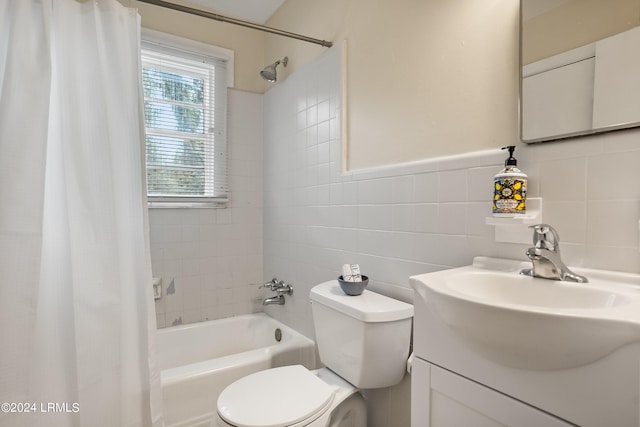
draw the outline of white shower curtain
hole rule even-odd
[[[153,307],[141,143],[143,128],[139,64],[140,19],[135,10],[126,8],[114,0],[0,0],[0,406],[0,426],[70,426],[105,427],[162,425],[159,376],[155,361],[155,315]]]

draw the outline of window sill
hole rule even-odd
[[[156,202],[148,201],[148,209],[201,209],[203,208],[208,209],[222,209],[227,208],[227,202]]]

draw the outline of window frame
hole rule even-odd
[[[181,53],[175,57],[189,60],[209,58],[213,61],[225,62],[225,73],[215,77],[225,79],[224,83],[218,81],[214,83],[218,89],[224,88],[223,94],[217,93],[214,99],[215,105],[212,107],[216,114],[224,116],[219,120],[220,127],[215,129],[217,142],[222,138],[226,190],[226,196],[190,196],[186,195],[166,196],[155,196],[146,194],[149,208],[221,207],[225,207],[229,199],[228,175],[227,143],[226,127],[227,101],[226,89],[233,86],[234,52],[231,50],[143,28],[141,34],[141,73],[142,71],[142,49],[168,54]],[[214,162],[210,146],[205,149],[205,156],[209,158],[208,162]],[[145,157],[145,183],[147,174],[146,155]],[[205,123],[208,128],[214,125]],[[212,86],[209,90],[213,90]]]

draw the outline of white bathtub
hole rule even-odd
[[[236,380],[254,372],[274,367],[296,364],[301,364],[310,369],[315,368],[315,345],[313,341],[263,313],[259,313],[160,329],[158,333],[157,345],[163,397],[163,408],[166,427],[209,426],[211,416],[215,413],[218,395],[228,385]],[[281,341],[277,342],[275,337],[277,328],[281,331]]]

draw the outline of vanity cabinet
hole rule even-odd
[[[415,357],[413,364],[412,373],[412,427],[442,427],[463,426],[486,427],[515,426],[522,427],[565,427],[573,425],[517,400]]]

